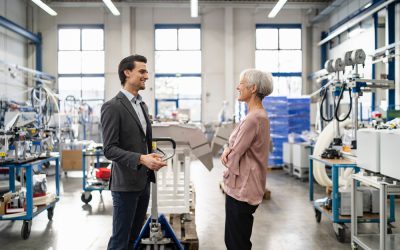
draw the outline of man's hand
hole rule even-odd
[[[228,160],[228,156],[231,151],[232,150],[228,147],[226,147],[223,152],[220,159],[221,159],[222,164],[226,167],[226,165]]]
[[[145,155],[141,155],[140,158],[139,163],[146,166],[147,167],[152,170],[154,170],[156,171],[163,167],[167,165],[166,162],[161,160],[162,159],[162,155],[153,153]]]

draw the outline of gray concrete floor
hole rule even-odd
[[[27,241],[20,238],[21,221],[0,221],[0,249],[33,249],[37,250],[74,249],[106,249],[107,243],[111,233],[112,203],[110,192],[106,191],[100,196],[99,192],[94,192],[90,205],[83,205],[80,199],[81,193],[81,172],[75,172],[62,177],[61,200],[56,206],[53,221],[48,221],[46,213],[42,213],[34,218],[30,237]],[[347,243],[339,243],[336,239],[331,223],[327,218],[323,218],[320,224],[316,223],[312,206],[308,201],[308,184],[289,176],[281,170],[275,170],[268,174],[267,186],[272,192],[272,200],[264,201],[256,211],[252,237],[253,249],[265,250],[286,249],[290,250],[303,249],[350,249],[350,232],[347,232]],[[219,250],[226,249],[224,243],[224,196],[220,190],[218,184],[221,179],[223,168],[216,158],[214,169],[210,172],[197,161],[192,162],[191,173],[196,192],[196,217],[197,231],[201,249]],[[374,225],[363,226],[360,230],[371,230],[378,233],[378,227]],[[400,233],[400,223],[396,221],[394,233]],[[322,196],[325,190],[316,186],[316,193]],[[396,213],[398,219],[400,215],[399,203],[397,203]]]

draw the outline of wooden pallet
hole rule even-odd
[[[198,250],[199,248],[199,242],[196,229],[195,219],[195,215],[194,211],[189,214],[190,218],[186,218],[181,214],[170,214],[169,217],[170,224],[174,231],[177,237],[180,241],[184,247],[185,250]]]

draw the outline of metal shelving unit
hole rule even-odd
[[[54,214],[54,209],[56,204],[59,200],[60,180],[60,175],[59,156],[57,155],[56,155],[42,159],[38,159],[30,162],[15,164],[16,163],[5,164],[1,165],[0,168],[9,168],[9,181],[10,191],[15,192],[15,175],[16,171],[20,171],[21,175],[21,178],[23,178],[23,171],[20,170],[25,168],[26,184],[26,215],[15,217],[10,218],[6,216],[0,216],[0,220],[22,220],[23,224],[21,230],[21,237],[25,239],[29,238],[33,218],[42,212],[46,210],[48,211],[48,219],[51,220]],[[42,165],[51,161],[55,161],[56,163],[55,183],[56,187],[56,195],[55,200],[45,205],[37,207],[37,210],[34,210],[33,199],[33,170],[35,166],[40,170]]]
[[[345,223],[351,223],[351,216],[341,216],[339,210],[340,206],[339,181],[339,170],[347,168],[354,168],[355,172],[360,171],[355,162],[355,161],[347,159],[323,159],[319,157],[309,156],[310,161],[309,178],[309,198],[313,205],[315,211],[316,221],[320,223],[322,215],[326,216],[332,222],[338,241],[343,242],[345,241],[345,233],[346,227]],[[317,161],[321,162],[327,166],[331,166],[332,176],[332,210],[329,210],[322,206],[314,200],[314,189],[313,166],[313,161]],[[378,223],[381,221],[380,217],[375,214],[365,214],[364,216],[357,218],[357,223]],[[394,209],[394,197],[390,202],[390,214],[388,222],[392,222],[395,220]]]
[[[367,176],[362,173],[352,174],[351,203],[351,235],[352,249],[358,249],[359,246],[366,250],[391,250],[400,249],[400,234],[394,235],[391,234],[391,229],[388,225],[392,218],[394,221],[394,195],[400,195],[400,183],[389,178],[378,176]],[[379,205],[380,209],[379,218],[379,226],[380,230],[379,234],[358,234],[357,226],[358,222],[355,209],[356,199],[355,192],[358,182],[366,184],[379,190]],[[388,220],[387,215],[388,211],[387,200],[388,194],[390,197],[390,215]]]

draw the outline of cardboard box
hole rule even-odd
[[[5,215],[6,213],[6,209],[7,205],[10,201],[12,196],[12,193],[10,192],[8,192],[4,194],[1,199],[0,204],[0,215]]]
[[[62,150],[61,155],[61,167],[63,171],[77,171],[82,170],[82,151],[80,150]]]

